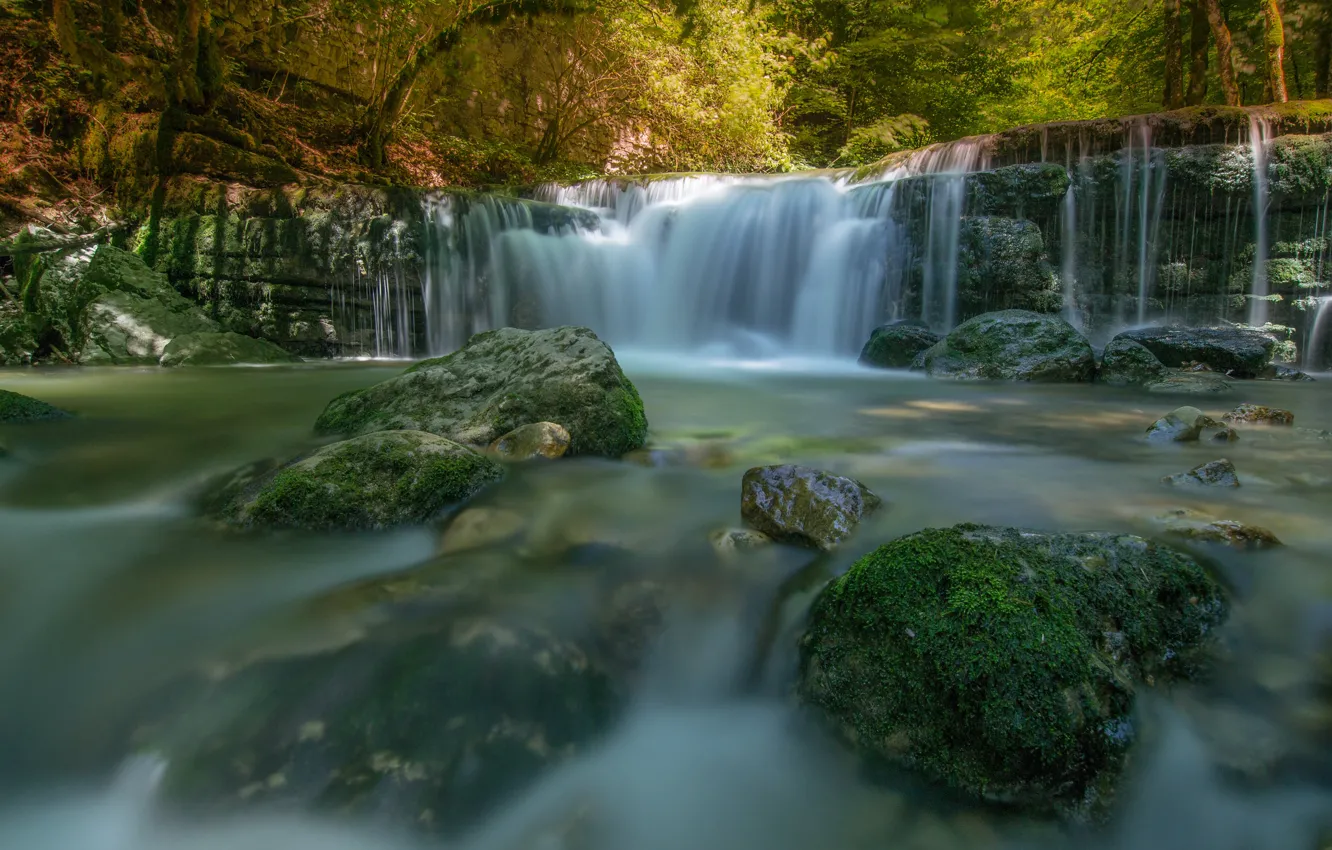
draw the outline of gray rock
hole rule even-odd
[[[318,433],[356,435],[384,429],[422,430],[472,445],[486,445],[519,426],[535,422],[551,422],[563,426],[571,436],[569,454],[618,457],[643,445],[648,425],[637,390],[624,374],[610,349],[587,328],[563,327],[533,332],[506,327],[474,336],[465,347],[448,356],[419,363],[400,376],[333,400],[314,424]]]
[[[943,339],[924,353],[922,363],[924,369],[932,378],[979,379],[1060,382],[1091,381],[1095,370],[1095,358],[1091,346],[1083,336],[1061,317],[1020,310],[1007,310],[978,316],[958,326]]]
[[[709,535],[709,540],[715,552],[724,557],[728,557],[742,551],[758,549],[768,546],[773,542],[771,537],[760,532],[749,529],[728,528],[715,531]]]
[[[1219,374],[1208,372],[1186,372],[1169,369],[1165,377],[1145,385],[1148,391],[1166,395],[1222,395],[1232,390],[1232,385]]]
[[[871,765],[896,764],[963,794],[1081,820],[1106,814],[1134,739],[1133,704],[1136,690],[1151,683],[1189,677],[1207,667],[1216,625],[1225,619],[1228,607],[1221,587],[1194,558],[1138,537],[1111,533],[1056,534],[962,524],[950,529],[930,529],[897,539],[864,556],[824,589],[812,606],[801,643],[797,694],[826,720],[837,736]]]
[[[271,342],[232,332],[219,333],[203,332],[185,334],[175,337],[165,347],[159,363],[164,366],[208,366],[242,364],[275,364],[301,362],[299,358]]]
[[[1005,216],[968,216],[960,222],[957,279],[959,303],[964,314],[999,308],[1051,312],[1059,310],[1062,300],[1059,279],[1048,260],[1040,227],[1030,220]]]
[[[921,324],[913,321],[900,321],[880,326],[874,330],[862,350],[858,361],[863,365],[884,368],[908,368],[921,353],[938,342],[940,336]]]
[[[1294,422],[1294,415],[1291,411],[1279,408],[1245,403],[1228,412],[1221,417],[1223,421],[1230,424],[1288,426],[1292,426]]]
[[[882,501],[859,481],[811,468],[792,465],[754,467],[745,473],[742,482],[741,514],[746,523],[775,540],[829,551],[849,537],[863,517],[881,507]]]
[[[1187,508],[1176,508],[1157,515],[1152,520],[1164,533],[1194,541],[1221,543],[1240,550],[1261,549],[1282,545],[1281,541],[1268,529],[1243,523],[1235,520],[1217,519],[1209,515]]]
[[[1199,410],[1192,407],[1179,407],[1153,423],[1147,430],[1147,439],[1152,442],[1180,442],[1197,441],[1201,435],[1203,427],[1212,421]]]
[[[412,431],[380,431],[329,445],[249,482],[242,475],[237,493],[223,511],[229,521],[238,525],[314,529],[376,529],[429,522],[502,476],[500,465],[469,448],[432,434]]]
[[[1214,370],[1240,378],[1253,378],[1261,376],[1273,360],[1278,341],[1268,333],[1256,329],[1240,327],[1198,328],[1178,327],[1153,327],[1126,331],[1115,338],[1139,342],[1155,355],[1165,366],[1176,368],[1192,363],[1202,363]]]
[[[1145,386],[1164,380],[1170,372],[1151,351],[1133,340],[1117,337],[1108,344],[1102,355],[1098,376],[1098,380],[1109,385],[1122,386]]]
[[[1164,477],[1162,481],[1173,486],[1204,486],[1239,487],[1240,483],[1233,462],[1223,458],[1197,466],[1189,471]]]
[[[491,454],[505,461],[518,462],[539,458],[553,459],[561,457],[568,451],[571,439],[568,431],[558,424],[547,422],[538,422],[519,427],[492,443],[489,449]]]

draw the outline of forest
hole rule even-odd
[[[483,185],[610,173],[689,171],[769,172],[864,164],[899,150],[1030,123],[1089,119],[1205,105],[1251,105],[1326,96],[1332,82],[1332,3],[1319,0],[320,0],[4,0],[0,8],[0,200],[13,214],[34,191],[88,196],[107,186],[136,195],[143,187],[120,176],[149,173],[173,132],[187,130],[226,145],[210,167],[244,177],[245,165],[407,185]]]

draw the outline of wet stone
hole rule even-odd
[[[1268,529],[1239,522],[1234,520],[1216,519],[1206,514],[1184,508],[1178,508],[1162,513],[1153,519],[1165,533],[1195,541],[1221,543],[1240,550],[1263,549],[1282,545],[1281,541]]]
[[[1235,429],[1228,427],[1223,427],[1210,435],[1209,440],[1218,443],[1231,443],[1236,442],[1239,438],[1239,434]]]
[[[1290,411],[1278,408],[1245,403],[1238,406],[1233,410],[1222,416],[1223,422],[1247,425],[1251,424],[1289,426],[1294,424],[1294,414]]]
[[[765,534],[751,529],[737,528],[728,528],[715,531],[709,535],[709,541],[716,552],[723,557],[735,555],[740,552],[749,551],[765,547],[773,543],[772,538]]]
[[[782,465],[752,468],[745,473],[742,483],[741,514],[747,524],[776,540],[826,551],[833,549],[852,534],[862,518],[882,506],[881,499],[860,482],[854,479],[803,466]]]
[[[570,436],[567,430],[559,424],[548,422],[538,422],[522,426],[501,437],[492,443],[489,448],[490,453],[499,459],[511,462],[519,462],[539,458],[554,459],[564,456],[570,445]]]
[[[1185,406],[1175,409],[1147,428],[1147,440],[1158,443],[1198,441],[1202,428],[1213,421],[1197,408]]]
[[[1233,387],[1222,376],[1211,372],[1187,372],[1176,370],[1168,370],[1166,375],[1160,379],[1147,384],[1146,388],[1152,393],[1186,395],[1219,395],[1230,391]]]
[[[1173,486],[1202,486],[1239,487],[1240,483],[1233,462],[1223,458],[1197,466],[1189,471],[1164,477],[1162,481]]]

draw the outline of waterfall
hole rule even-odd
[[[1268,252],[1267,235],[1267,209],[1269,200],[1267,182],[1267,144],[1270,138],[1271,126],[1267,118],[1250,114],[1249,123],[1249,141],[1253,162],[1253,208],[1255,251],[1252,269],[1248,324],[1257,327],[1263,327],[1268,321],[1268,290],[1267,267]]]
[[[1325,295],[1317,298],[1317,306],[1312,323],[1306,338],[1303,368],[1308,371],[1315,371],[1327,365],[1328,361],[1325,350],[1327,343],[1328,326],[1332,313],[1328,306],[1332,304],[1332,296]]]
[[[330,290],[330,312],[343,329],[344,337],[359,353],[377,358],[407,358],[414,353],[417,334],[416,316],[418,300],[404,267],[403,223],[395,222],[385,228],[372,226],[369,233],[355,243],[345,276],[336,275]]]
[[[1074,185],[1071,180],[1060,206],[1061,248],[1061,261],[1060,274],[1063,291],[1063,315],[1068,322],[1076,327],[1080,327],[1082,323],[1075,296],[1077,269],[1077,203]]]

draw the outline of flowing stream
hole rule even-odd
[[[750,850],[1010,848],[1065,850],[1311,850],[1332,809],[1326,743],[1327,698],[1314,690],[1313,650],[1332,630],[1327,516],[1332,509],[1332,443],[1315,431],[1249,431],[1226,449],[1245,485],[1232,493],[1180,493],[1158,480],[1218,454],[1206,445],[1155,448],[1139,439],[1145,425],[1173,405],[1162,398],[1096,386],[951,385],[790,355],[783,363],[624,350],[621,359],[642,393],[652,426],[654,464],[577,460],[517,471],[481,499],[525,518],[525,539],[440,557],[436,531],[335,535],[230,533],[197,518],[188,499],[202,478],[260,457],[289,455],[309,445],[309,425],[329,398],[399,372],[399,364],[352,363],[263,369],[6,371],[0,384],[81,412],[75,421],[0,429],[11,451],[0,469],[0,847],[35,850],[375,850],[562,848],[573,850]],[[817,581],[790,584],[813,567],[803,550],[770,549],[741,564],[718,560],[706,542],[709,531],[739,523],[739,480],[746,467],[796,461],[858,476],[891,504],[815,573],[833,575],[876,544],[921,528],[970,521],[1043,528],[1145,531],[1142,516],[1180,504],[1271,528],[1288,546],[1263,553],[1207,549],[1237,598],[1224,674],[1211,682],[1146,696],[1139,702],[1141,741],[1112,822],[1087,834],[937,795],[902,778],[867,778],[829,740],[802,723],[789,695],[794,632]],[[574,600],[589,572],[649,577],[672,601],[672,614],[624,715],[586,752],[551,769],[455,837],[438,838],[393,815],[394,784],[385,778],[378,808],[347,817],[325,809],[253,808],[228,815],[196,813],[159,793],[163,775],[179,767],[143,751],[134,730],[159,717],[163,684],[224,659],[299,655],[360,640],[383,594],[399,594],[427,574],[479,588],[506,587],[490,604],[583,618]],[[1245,400],[1287,407],[1310,429],[1332,428],[1332,384],[1245,384]],[[788,599],[757,679],[752,663],[773,598]],[[827,186],[789,188],[816,209],[844,210]],[[207,714],[179,717],[191,735],[208,735]],[[745,201],[766,215],[763,197]]]

